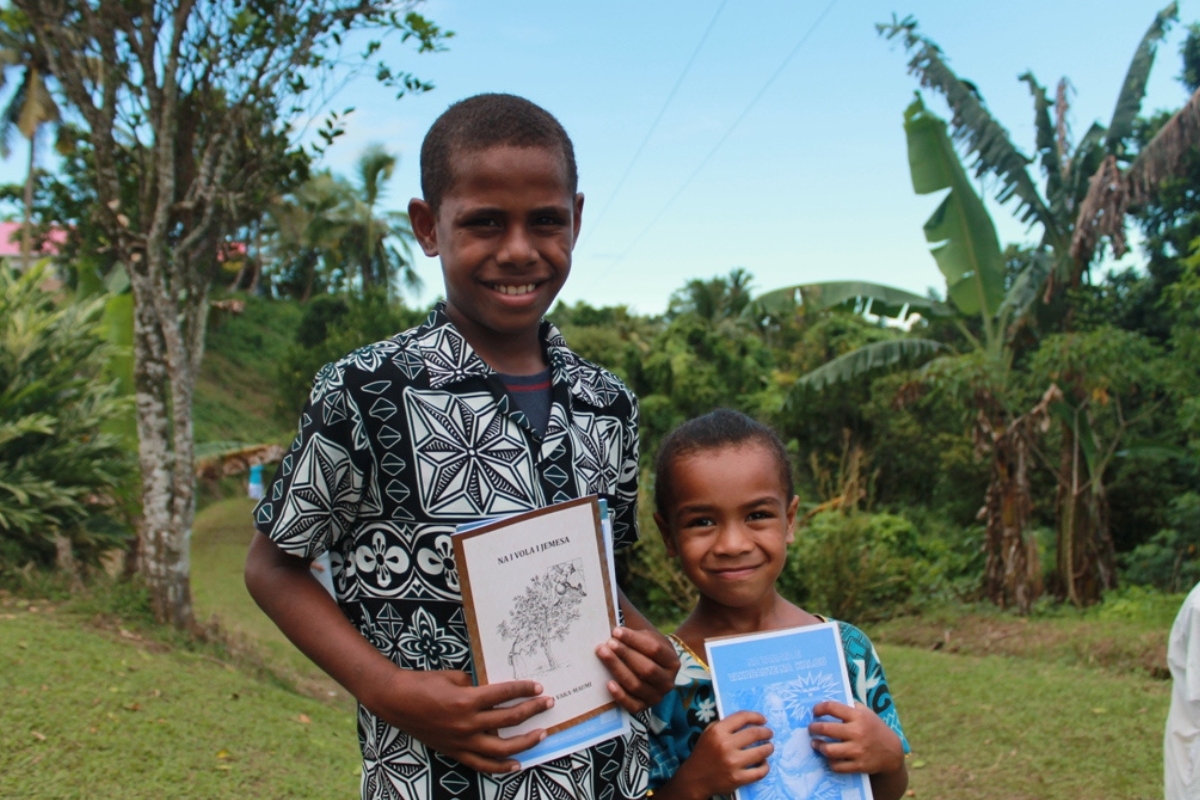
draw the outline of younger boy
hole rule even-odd
[[[542,730],[502,740],[495,731],[525,721],[554,704],[532,680],[472,687],[468,641],[450,538],[457,524],[539,507],[590,493],[606,495],[614,511],[618,547],[636,539],[637,401],[617,377],[577,357],[543,317],[568,276],[583,205],[571,142],[555,118],[534,104],[510,95],[479,95],[451,106],[432,126],[420,151],[423,198],[409,203],[412,227],[425,253],[441,259],[447,297],[421,326],[356,351],[318,373],[295,440],[255,517],[257,530],[246,564],[246,584],[257,602],[295,644],[359,700],[359,735],[363,756],[362,796],[411,799],[638,798],[646,791],[645,731],[636,721],[634,734],[522,772],[511,758],[544,738]],[[614,675],[608,689],[626,710],[641,711],[669,692],[678,663],[673,648],[620,596],[626,624],[596,652]],[[337,603],[309,575],[308,562],[329,551]]]

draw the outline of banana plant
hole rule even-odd
[[[919,94],[904,114],[912,186],[918,194],[947,192],[923,228],[932,253],[946,282],[946,303],[887,286],[858,281],[802,285],[776,290],[758,298],[751,313],[766,315],[833,309],[864,311],[903,320],[915,311],[952,318],[968,340],[970,350],[956,354],[941,342],[916,336],[872,343],[833,360],[798,379],[795,392],[813,391],[882,368],[910,366],[934,359],[948,370],[985,376],[968,393],[978,412],[974,428],[977,449],[992,452],[992,477],[984,503],[987,521],[985,593],[1000,605],[1013,605],[1026,614],[1041,590],[1037,552],[1025,531],[1032,503],[1027,475],[1031,455],[1030,440],[1045,419],[1049,398],[1025,415],[1011,414],[1002,389],[1010,380],[1012,323],[1030,312],[1048,273],[1046,258],[1034,258],[1005,292],[1005,265],[994,224],[955,151],[945,122],[927,109]],[[976,336],[966,322],[974,320],[983,336]]]
[[[1091,247],[1071,246],[1074,239],[1092,228],[1091,218],[1080,215],[1091,186],[1099,192],[1101,181],[1089,177],[1109,175],[1119,162],[1129,162],[1135,119],[1139,115],[1157,48],[1178,16],[1178,5],[1173,1],[1158,13],[1143,36],[1128,67],[1108,125],[1093,124],[1077,143],[1072,144],[1067,123],[1069,85],[1065,78],[1059,82],[1053,102],[1031,72],[1019,76],[1028,85],[1034,98],[1037,158],[1045,183],[1042,191],[1028,169],[1033,160],[1018,149],[1004,127],[990,113],[976,84],[959,77],[946,63],[940,46],[918,32],[918,23],[911,17],[875,26],[886,39],[899,39],[911,56],[907,66],[922,87],[941,94],[951,108],[951,134],[978,179],[988,175],[995,179],[995,199],[1003,204],[1012,200],[1017,217],[1025,224],[1042,227],[1041,247],[1054,263],[1045,293],[1047,300],[1080,283],[1096,256],[1096,236],[1089,239]],[[1087,223],[1082,230],[1076,222],[1083,217]],[[1198,107],[1185,122],[1200,114]],[[1124,245],[1113,240],[1118,250]]]

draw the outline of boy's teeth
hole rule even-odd
[[[508,285],[497,285],[496,289],[502,293],[510,295],[518,295],[532,292],[535,288],[535,284],[527,284],[525,285],[516,286]]]

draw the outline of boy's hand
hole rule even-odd
[[[813,708],[814,717],[834,716],[841,722],[813,722],[808,728],[814,748],[826,758],[834,771],[841,773],[863,773],[869,775],[894,772],[904,767],[904,753],[900,738],[871,710],[857,703],[853,707],[834,701],[823,701]],[[815,737],[828,737],[837,741],[823,741]]]
[[[637,713],[659,702],[673,687],[680,662],[674,648],[663,635],[653,630],[636,630],[626,627],[620,627],[613,630],[613,638],[598,647],[596,653],[615,679],[608,683],[608,689],[618,704],[630,713]]]
[[[765,726],[766,718],[757,712],[739,711],[708,726],[700,736],[691,754],[685,761],[670,782],[670,797],[704,800],[714,795],[731,795],[736,789],[762,779],[769,770],[766,760],[774,751],[774,745],[769,741],[773,733]]]
[[[413,671],[396,669],[391,684],[364,701],[365,706],[386,722],[404,731],[430,748],[454,758],[464,765],[480,772],[504,773],[517,770],[520,764],[510,757],[537,744],[545,738],[545,731],[540,729],[509,738],[500,738],[497,729],[516,725],[551,707],[554,699],[540,696],[543,687],[532,681],[514,681],[475,687],[467,674],[456,671]],[[509,707],[498,708],[500,704],[525,697],[532,698]]]

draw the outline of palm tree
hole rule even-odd
[[[356,286],[365,293],[382,286],[393,297],[401,286],[415,293],[422,283],[414,268],[411,246],[414,236],[406,213],[376,210],[397,160],[378,146],[371,146],[358,161],[358,185],[328,171],[317,173],[289,196],[276,199],[269,212],[272,222],[267,232],[271,238],[277,278],[302,300],[321,290],[351,290]]]
[[[23,31],[27,26],[20,18],[4,27],[0,45],[0,90],[6,86],[9,72],[15,69],[20,71],[19,85],[0,114],[0,156],[7,159],[11,152],[11,135],[15,129],[29,141],[28,169],[24,190],[24,213],[22,243],[22,268],[28,268],[32,251],[32,210],[36,171],[37,136],[40,128],[45,124],[57,122],[60,118],[60,112],[46,85],[47,70],[44,65],[34,60],[31,49],[12,31]],[[15,16],[19,12],[7,12]]]
[[[363,153],[357,162],[358,195],[350,210],[350,229],[346,249],[360,264],[364,291],[375,285],[383,285],[392,295],[397,281],[413,292],[419,290],[421,282],[414,269],[411,244],[414,239],[407,213],[388,211],[376,216],[376,206],[386,193],[386,182],[390,180],[398,162],[398,156],[387,152],[381,144],[371,144]]]

